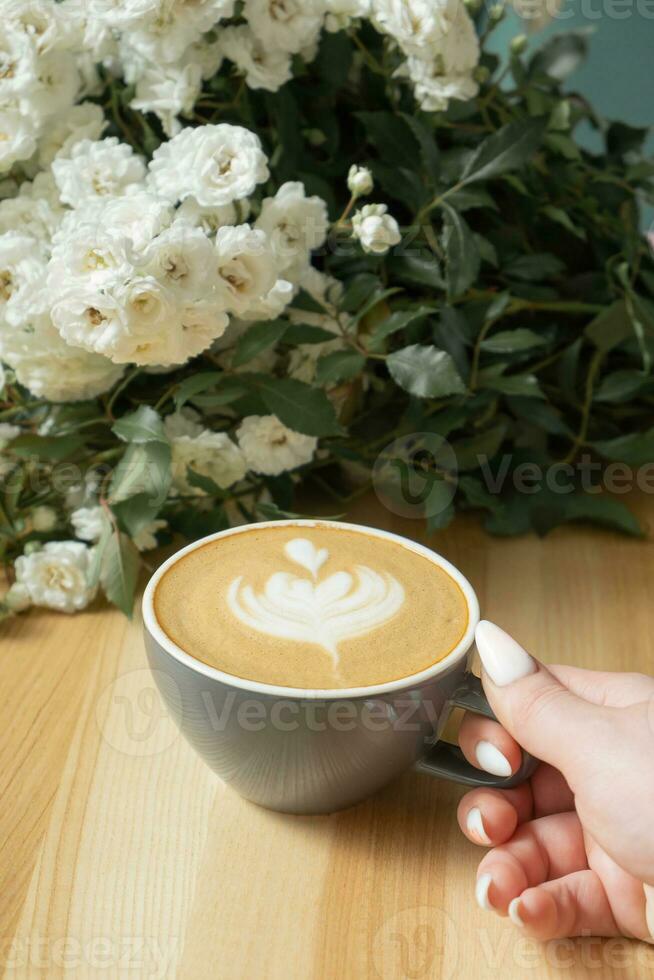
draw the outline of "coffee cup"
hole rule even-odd
[[[192,543],[169,558],[152,576],[143,597],[143,623],[148,660],[163,699],[185,738],[220,777],[246,799],[273,810],[297,814],[328,813],[363,801],[411,767],[470,786],[506,788],[518,785],[532,773],[537,761],[524,752],[520,768],[509,777],[497,777],[475,767],[464,758],[459,748],[441,737],[452,708],[460,707],[490,718],[494,717],[479,680],[470,670],[475,628],[479,619],[479,604],[473,588],[459,570],[433,550],[387,531],[350,524],[297,519],[230,528]],[[239,676],[204,662],[181,647],[164,629],[157,614],[155,596],[164,576],[181,561],[209,544],[219,559],[223,542],[252,531],[263,532],[268,528],[290,528],[299,541],[313,529],[339,530],[361,534],[375,542],[398,545],[446,573],[463,595],[467,614],[463,632],[453,649],[421,671],[383,682],[350,687],[316,688],[286,686]],[[214,643],[220,648],[222,627],[217,616]],[[375,644],[375,632],[371,632],[368,641]]]

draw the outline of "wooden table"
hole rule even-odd
[[[412,772],[363,805],[332,816],[311,818],[276,815],[243,801],[206,768],[181,738],[163,713],[146,667],[139,623],[101,606],[73,617],[38,611],[10,622],[0,640],[3,709],[0,760],[0,908],[5,976],[147,978],[317,980],[524,977],[654,978],[654,950],[642,943],[588,938],[540,945],[522,936],[508,922],[476,908],[473,895],[476,865],[482,852],[462,837],[454,819],[461,788]],[[476,587],[484,614],[510,629],[545,661],[566,661],[588,667],[652,671],[654,660],[654,609],[651,598],[654,546],[594,529],[559,529],[547,538],[492,539],[471,519],[459,519],[453,527],[434,536],[429,543],[460,567]],[[367,499],[351,518],[418,536],[418,523],[393,517]],[[642,517],[654,519],[654,506],[636,502]]]

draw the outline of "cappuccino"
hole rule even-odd
[[[269,684],[316,690],[369,686],[396,680],[426,669],[449,654],[464,636],[468,623],[468,606],[459,584],[441,566],[401,543],[357,529],[318,523],[310,526],[283,525],[252,528],[210,541],[184,555],[165,571],[154,592],[154,613],[162,629],[177,646],[196,659],[237,677]]]

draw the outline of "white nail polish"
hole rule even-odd
[[[492,876],[489,874],[483,874],[477,879],[475,891],[476,900],[480,908],[487,911],[494,911],[494,908],[488,896],[489,887],[492,881]]]
[[[536,671],[537,667],[536,663],[532,658],[515,640],[499,627],[489,621],[481,620],[476,628],[475,637],[477,646],[484,669],[494,684],[498,686],[505,686],[526,676]]]
[[[648,941],[654,944],[654,885],[643,884],[643,887],[645,895],[645,913],[647,926],[651,937]]]
[[[509,903],[508,910],[508,914],[512,922],[518,927],[523,928],[525,924],[520,915],[519,909],[520,903],[520,897],[516,897]]]
[[[466,823],[467,831],[482,843],[486,845],[491,845],[491,841],[486,832],[484,827],[482,815],[479,807],[474,807],[467,813]]]
[[[491,774],[502,777],[509,777],[512,773],[511,766],[507,758],[501,753],[497,747],[490,742],[485,740],[480,740],[475,747],[475,754],[478,764],[483,770]]]

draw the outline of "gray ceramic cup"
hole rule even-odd
[[[160,567],[148,583],[142,604],[145,640],[151,670],[162,697],[184,736],[218,775],[245,798],[270,809],[297,814],[327,813],[358,803],[413,766],[425,772],[472,786],[511,788],[529,777],[537,761],[524,753],[520,769],[509,778],[494,777],[465,761],[459,748],[440,738],[451,709],[456,706],[494,718],[478,679],[469,669],[475,627],[479,618],[479,604],[471,585],[453,565],[432,550],[389,532],[357,525],[323,522],[396,542],[442,567],[460,585],[468,605],[469,619],[464,637],[451,653],[422,672],[383,684],[348,689],[312,690],[271,685],[233,676],[199,661],[176,645],[159,626],[154,613],[153,598],[159,580],[178,559],[206,543],[248,531],[248,525],[222,531],[199,540],[177,552]],[[312,527],[321,521],[297,520],[274,522],[275,526]],[[216,625],[216,645],[220,644],[220,623]]]

